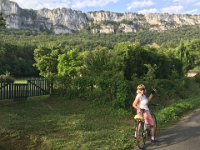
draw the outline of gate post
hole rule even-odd
[[[53,80],[51,80],[50,83],[50,95],[54,94],[53,93]]]
[[[14,100],[27,100],[28,94],[28,84],[19,84],[15,83],[14,86]]]

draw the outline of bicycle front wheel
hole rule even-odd
[[[143,149],[145,145],[145,141],[146,139],[144,135],[145,134],[144,131],[145,133],[144,128],[144,122],[138,122],[136,128],[135,135],[136,133],[136,143],[139,149]]]

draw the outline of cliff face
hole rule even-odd
[[[65,8],[49,10],[50,9],[33,10],[23,9],[19,7],[17,3],[6,0],[0,0],[0,12],[6,20],[7,28],[22,29],[26,29],[42,31],[49,31],[53,32],[57,34],[68,33],[81,32],[82,30],[86,30],[93,33],[104,33],[127,32],[136,32],[143,29],[155,30],[162,31],[171,29],[187,25],[200,25],[200,15],[186,15],[162,14],[147,14],[125,13],[121,13],[107,12],[101,11],[95,12],[83,13],[83,12]]]
[[[87,15],[79,11],[74,11],[70,9],[64,9],[66,8],[60,9],[56,9],[52,10],[46,9],[37,10],[39,11],[33,10],[21,9],[16,3],[6,0],[0,0],[0,13],[2,13],[4,18],[6,19],[7,28],[22,29],[29,29],[41,31],[47,30],[48,31],[52,31],[56,33],[56,34],[63,33],[71,33],[75,31],[78,31],[85,27],[88,22],[88,20]]]

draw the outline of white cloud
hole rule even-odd
[[[72,2],[70,1],[72,0],[41,0],[43,1],[39,0],[11,0],[16,2],[18,3],[20,7],[30,9],[30,8],[35,9],[47,8],[51,9],[56,8],[60,8],[64,7],[69,8]]]
[[[102,7],[108,5],[110,3],[115,3],[119,0],[105,0],[107,1],[103,0],[74,0],[72,7],[73,8],[79,9],[89,7]]]
[[[199,1],[197,0],[173,0],[174,3],[189,4],[192,3]]]
[[[185,14],[196,14],[198,11],[198,9],[194,9],[192,10],[190,10],[183,13]]]
[[[191,2],[198,1],[196,0],[173,0],[173,2],[185,2],[190,3]]]
[[[63,7],[76,9],[80,9],[90,7],[102,7],[108,5],[110,3],[116,3],[118,0],[85,0],[41,0],[11,0],[18,3],[20,7],[25,8],[39,9],[43,8],[47,8],[51,9],[56,8],[63,8]]]
[[[184,7],[180,5],[176,5],[178,6],[171,6],[163,8],[160,10],[164,13],[176,14],[180,14],[183,13]]]
[[[159,11],[155,8],[150,8],[152,9],[144,9],[137,12],[141,14],[153,13],[157,13]]]
[[[200,2],[198,2],[194,5],[200,6]]]
[[[141,1],[137,0],[136,1],[134,0],[133,2],[129,4],[128,9],[127,7],[128,10],[136,8],[145,8],[150,7],[154,5],[156,4],[151,0],[141,0],[143,1],[139,0]]]

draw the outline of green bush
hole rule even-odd
[[[8,73],[0,75],[0,81],[3,82],[7,82],[11,83],[14,82],[14,78],[10,76],[10,73]]]
[[[114,102],[114,106],[120,108],[125,108],[127,103],[128,95],[128,87],[127,82],[123,81],[119,81],[121,82],[118,82],[117,86],[116,99]]]
[[[195,75],[195,82],[199,83],[200,85],[200,75],[199,73],[196,77]]]

